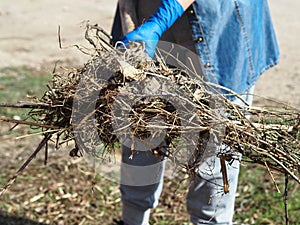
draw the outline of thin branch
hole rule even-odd
[[[289,225],[289,221],[288,206],[288,188],[289,176],[286,172],[285,177],[285,184],[284,199],[285,213],[285,217],[286,225]]]
[[[57,107],[57,105],[52,105],[44,103],[19,103],[15,104],[7,103],[0,103],[0,107],[13,108],[28,108],[32,109],[45,108]]]
[[[22,124],[26,125],[39,127],[43,128],[58,129],[62,127],[52,125],[48,125],[34,122],[19,120],[12,119],[1,117],[0,116],[0,121],[12,123],[18,124]]]
[[[52,134],[47,134],[36,149],[23,164],[16,173],[7,183],[2,189],[0,192],[0,197],[7,191],[16,180],[17,178],[29,164],[36,156],[39,152],[46,144],[50,139],[52,136]]]

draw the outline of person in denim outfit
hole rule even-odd
[[[209,81],[213,80],[219,85],[226,88],[222,91],[228,95],[227,89],[244,96],[246,102],[251,105],[254,86],[258,79],[264,72],[278,63],[279,59],[279,50],[271,18],[267,0],[194,0],[164,0],[160,1],[138,0],[119,0],[119,7],[116,14],[112,31],[114,41],[121,40],[126,43],[130,41],[140,41],[146,43],[146,52],[153,58],[156,45],[159,40],[163,40],[176,43],[196,53],[199,57],[202,67],[204,77]],[[222,185],[222,176],[220,169],[219,161],[212,158],[207,160],[216,161],[210,175],[203,173],[209,163],[203,163],[199,169],[199,176],[192,180],[187,197],[187,207],[191,222],[195,224],[232,224],[234,209],[234,203],[238,180],[239,162],[235,160],[234,165],[227,165],[230,187],[230,193],[217,197],[220,190],[215,183]],[[158,174],[159,178],[155,184],[145,185],[133,185],[121,183],[120,187],[122,196],[123,208],[122,219],[126,225],[145,225],[149,223],[150,209],[156,207],[162,189],[164,165],[163,162]],[[158,163],[160,159],[154,156],[148,151],[144,151],[130,158],[130,149],[123,147],[123,164],[142,166]],[[233,97],[228,98],[239,105],[238,100]],[[129,21],[128,26],[123,24],[125,20]],[[126,173],[125,166],[121,175]]]

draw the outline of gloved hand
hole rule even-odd
[[[129,41],[139,41],[145,43],[145,48],[146,52],[150,57],[154,56],[155,49],[159,39],[166,30],[182,15],[184,11],[182,5],[176,0],[163,0],[157,11],[152,15],[150,17],[146,22],[132,31],[126,34],[123,40],[122,40],[125,44],[129,44]]]

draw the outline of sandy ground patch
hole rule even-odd
[[[76,44],[83,45],[88,45],[84,37],[84,21],[89,21],[93,24],[97,23],[106,30],[110,30],[115,10],[116,0],[109,1],[101,0],[76,0],[72,1],[64,0],[21,0],[13,0],[9,1],[0,1],[0,67],[17,66],[25,65],[39,68],[39,67],[48,65],[51,69],[54,63],[49,63],[57,60],[66,61],[79,64],[85,62],[87,58],[75,48],[70,48],[62,50],[59,48],[58,35],[58,25],[61,29],[62,45],[66,47]]]

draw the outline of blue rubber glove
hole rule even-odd
[[[150,17],[146,22],[132,31],[125,35],[124,39],[122,40],[125,44],[129,44],[129,41],[139,41],[145,43],[145,48],[146,52],[150,57],[154,56],[155,49],[159,39],[162,35],[184,12],[183,8],[180,3],[176,0],[163,0],[157,11],[152,15]]]

